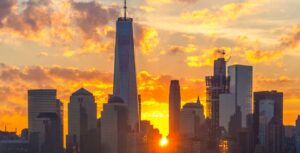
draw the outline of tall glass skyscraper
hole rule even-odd
[[[139,129],[139,109],[136,77],[135,58],[134,53],[134,49],[133,26],[133,18],[128,18],[126,16],[119,18],[116,24],[116,35],[115,54],[114,77],[113,95],[121,97],[125,103],[128,107],[129,115],[129,124],[133,130],[138,131]]]
[[[230,78],[230,93],[233,94],[235,100],[235,104],[239,106],[240,106],[242,114],[242,127],[246,127],[247,115],[251,113],[252,113],[252,98],[253,70],[252,66],[238,65],[233,65],[228,67],[228,74]]]

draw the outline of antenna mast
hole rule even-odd
[[[124,0],[124,18],[126,21],[127,13],[127,2],[128,1]]]

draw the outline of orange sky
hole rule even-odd
[[[278,90],[284,92],[284,124],[293,124],[300,109],[300,74],[299,70],[300,48],[300,24],[299,13],[300,1],[290,0],[212,0],[208,1],[194,0],[129,0],[129,15],[134,17],[137,74],[139,92],[142,96],[142,118],[150,120],[165,136],[168,132],[168,96],[169,80],[174,79],[180,79],[183,102],[195,101],[198,95],[205,103],[205,90],[204,77],[212,74],[212,62],[217,56],[215,52],[217,48],[224,48],[231,57],[229,65],[240,63],[254,66],[254,90]],[[103,0],[94,2],[89,0],[79,0],[75,1],[63,0],[36,1],[29,3],[24,0],[15,1],[9,0],[1,0],[0,21],[0,130],[7,124],[8,130],[21,129],[27,127],[27,90],[38,88],[54,88],[58,90],[58,96],[64,103],[66,108],[70,94],[83,86],[95,94],[98,105],[98,115],[102,109],[102,104],[107,101],[107,94],[112,93],[115,23],[116,19],[121,13],[121,0]],[[65,114],[65,124],[67,119]]]

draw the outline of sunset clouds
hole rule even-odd
[[[128,15],[134,19],[135,54],[137,71],[138,88],[143,100],[142,119],[149,119],[166,134],[167,133],[168,97],[169,80],[174,79],[180,80],[183,102],[194,101],[199,95],[205,103],[205,76],[212,74],[213,60],[220,56],[217,50],[222,49],[226,51],[225,59],[230,59],[227,65],[238,64],[254,65],[254,90],[277,90],[285,92],[285,124],[292,124],[299,111],[300,91],[299,87],[300,81],[299,63],[300,55],[300,24],[299,13],[300,1],[290,0],[244,0],[240,1],[230,0],[130,0],[128,4]],[[67,105],[70,94],[79,88],[84,87],[92,91],[96,97],[100,114],[103,103],[107,101],[107,94],[112,93],[115,38],[115,22],[122,13],[123,1],[117,0],[0,0],[0,64],[0,88],[0,125],[6,124],[11,129],[17,126],[19,130],[27,125],[27,97],[26,93],[27,89],[44,88],[53,88],[58,89],[58,97]],[[12,122],[20,119],[19,123]]]
[[[230,3],[223,5],[223,6],[211,9],[207,8],[199,10],[191,11],[185,11],[185,12],[181,14],[182,19],[193,21],[200,23],[211,24],[220,24],[225,22],[229,22],[237,19],[241,16],[246,14],[253,13],[253,11],[257,11],[256,8],[258,6],[265,2],[267,0],[246,0],[245,2],[235,3]]]

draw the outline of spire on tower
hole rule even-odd
[[[124,0],[124,18],[126,21],[127,13],[127,2],[128,1]]]
[[[200,101],[200,97],[198,95],[197,99],[197,103],[200,104],[201,102]]]

